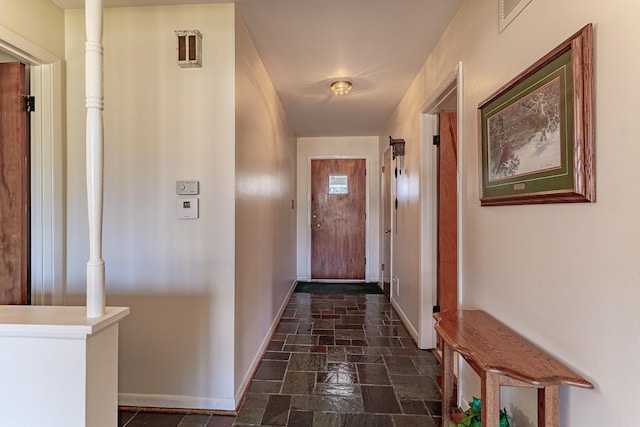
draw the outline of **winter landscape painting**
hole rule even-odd
[[[560,113],[560,78],[557,77],[550,82],[501,111],[488,118],[487,122],[488,132],[488,163],[489,181],[557,168],[561,168]]]
[[[482,206],[546,203],[595,202],[595,169],[593,73],[593,29],[590,23],[506,84],[478,106],[478,114],[480,177],[480,202]]]

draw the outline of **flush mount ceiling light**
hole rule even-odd
[[[330,87],[331,89],[335,94],[342,95],[349,93],[352,90],[353,86],[351,82],[350,81],[342,80],[338,80],[340,81],[335,81],[331,83]]]

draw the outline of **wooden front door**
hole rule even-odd
[[[28,298],[27,262],[28,250],[28,191],[27,144],[27,119],[23,97],[26,93],[25,65],[18,63],[2,63],[0,67],[0,264],[0,304],[27,304]]]
[[[324,160],[311,160],[311,279],[365,280],[365,206],[366,194],[365,159],[322,159]]]
[[[457,310],[457,177],[457,114],[453,113],[439,113],[439,125],[440,141],[438,159],[438,303],[441,311]]]

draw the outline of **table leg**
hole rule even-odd
[[[442,394],[443,392],[442,401],[442,427],[449,427],[449,423],[451,418],[451,405],[454,400],[453,392],[454,378],[453,366],[454,358],[454,350],[445,342],[443,346],[443,363]]]
[[[498,375],[494,373],[483,371],[481,377],[481,390],[482,412],[481,416],[482,420],[482,425],[485,427],[499,427],[500,393],[500,385]]]
[[[538,389],[538,427],[557,427],[559,422],[558,411],[559,385],[551,385]]]

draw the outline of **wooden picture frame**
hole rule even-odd
[[[480,180],[480,200],[482,206],[573,202],[595,202],[595,168],[593,78],[593,34],[592,23],[583,28],[478,105]]]

